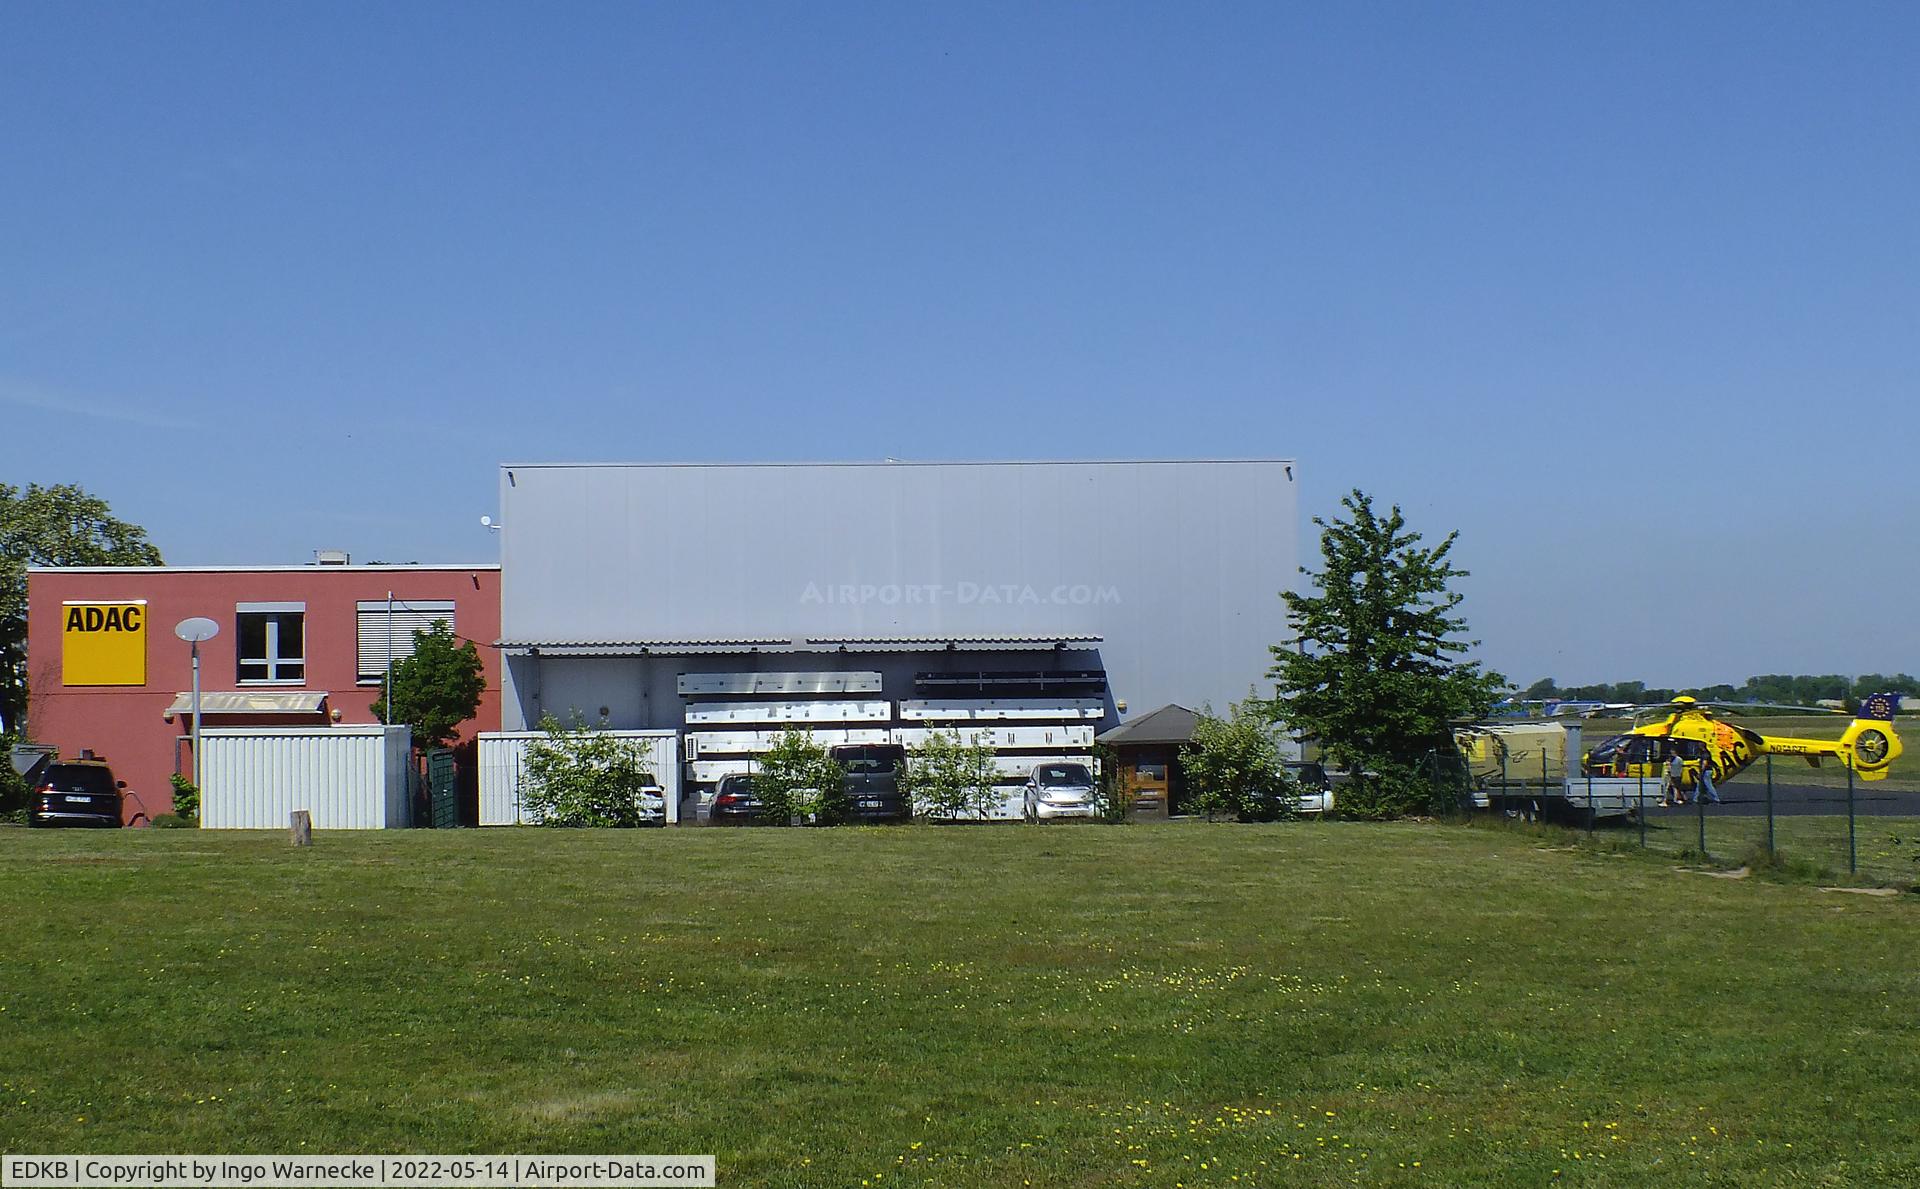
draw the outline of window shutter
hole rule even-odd
[[[457,631],[453,601],[404,601],[395,599],[391,611],[391,641],[388,636],[389,618],[388,603],[384,600],[362,601],[357,604],[358,622],[358,676],[361,681],[379,681],[386,675],[390,648],[392,662],[396,664],[413,653],[413,633],[417,630],[429,630],[436,621],[444,620]]]

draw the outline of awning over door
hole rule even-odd
[[[324,711],[327,691],[203,691],[201,695],[201,715],[316,714]],[[180,715],[192,713],[192,693],[180,692],[166,710],[168,714]]]

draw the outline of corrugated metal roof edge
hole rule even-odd
[[[1103,636],[1091,634],[1027,634],[1015,636],[935,635],[854,637],[805,637],[808,643],[837,645],[842,644],[994,643],[1061,643],[1102,642]]]
[[[1100,635],[1047,634],[1018,636],[815,637],[751,638],[683,638],[628,640],[551,640],[533,641],[495,640],[494,647],[508,650],[551,649],[623,649],[677,647],[762,647],[806,651],[810,647],[837,648],[843,646],[866,645],[912,647],[960,644],[1005,645],[1023,644],[1094,643],[1104,642]]]
[[[1298,459],[1290,457],[1243,457],[1221,458],[1194,458],[1030,459],[872,460],[775,461],[759,462],[728,461],[500,463],[499,470],[568,469],[768,468],[987,466],[1065,466],[1229,464],[1298,465]]]

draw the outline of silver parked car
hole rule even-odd
[[[1073,762],[1051,762],[1034,765],[1029,775],[1024,792],[1025,817],[1029,822],[1035,822],[1057,818],[1091,818],[1097,815],[1094,780],[1086,765]]]

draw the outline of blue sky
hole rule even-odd
[[[1909,4],[1397,5],[9,5],[0,10],[0,482],[79,482],[149,529],[171,562],[288,563],[337,546],[364,560],[488,560],[499,461],[1296,456],[1309,516],[1357,485],[1405,507],[1417,527],[1461,530],[1467,609],[1487,660],[1518,680],[1736,681],[1753,672],[1920,669],[1920,404],[1920,8]]]

